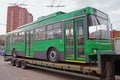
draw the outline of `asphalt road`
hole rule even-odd
[[[0,80],[89,80],[87,79],[86,79],[74,76],[64,74],[52,72],[53,71],[39,70],[41,69],[31,68],[26,70],[19,68],[11,66],[10,62],[5,62],[4,63],[3,58],[4,57],[0,56]]]

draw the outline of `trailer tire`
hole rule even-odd
[[[51,62],[59,62],[59,59],[57,50],[53,48],[52,47],[49,51],[48,56],[48,60]]]
[[[23,69],[27,69],[27,62],[26,61],[22,61],[21,64],[21,68]]]
[[[16,67],[20,67],[21,65],[19,60],[16,60],[15,63]]]
[[[11,65],[14,66],[15,66],[15,60],[12,59],[11,61]]]

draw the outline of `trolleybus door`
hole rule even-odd
[[[30,50],[30,56],[33,56],[33,44],[32,46],[33,40],[33,36],[34,30],[31,30],[30,33],[30,37],[29,35],[30,41],[29,46],[30,48],[29,52]]]
[[[30,44],[29,45],[30,41],[29,36],[29,31],[27,31],[25,35],[26,41],[25,39],[26,50],[25,48],[26,52],[26,56],[29,56],[30,54],[30,46],[29,48]]]
[[[7,35],[6,42],[6,50],[9,55],[10,51],[10,45],[11,39],[10,38],[12,37],[8,36]]]
[[[33,30],[26,32],[26,56],[32,56],[33,55],[32,51],[32,47],[33,35]]]
[[[65,34],[65,59],[68,60],[84,60],[84,31],[83,33],[84,29],[84,18],[76,18],[78,19],[64,21],[65,32],[64,30]]]
[[[74,34],[75,38],[74,36],[75,40],[75,44],[76,52],[75,50],[76,56],[76,60],[84,60],[85,59],[84,56],[85,56],[84,53],[84,35],[85,37],[84,33],[85,29],[84,18],[82,17],[80,18],[76,18],[75,21],[75,36]]]
[[[74,49],[74,33],[73,26],[74,28],[73,20],[68,20],[64,22],[64,26],[65,30],[64,33],[65,31],[65,37],[64,35],[65,39],[65,59],[70,60],[74,60],[75,56]]]

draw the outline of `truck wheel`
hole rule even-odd
[[[55,49],[51,48],[53,49],[50,49],[48,56],[48,60],[51,62],[58,62],[59,61],[58,58],[58,53]]]
[[[21,66],[20,61],[16,60],[15,63],[16,67],[20,67]]]
[[[27,65],[26,61],[22,61],[21,63],[21,67],[22,69],[26,69],[27,67],[26,63]]]
[[[11,61],[11,65],[14,66],[15,66],[15,60],[12,59]]]

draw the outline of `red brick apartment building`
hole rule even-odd
[[[111,38],[120,37],[120,31],[114,30],[113,30],[110,32]]]
[[[25,24],[33,21],[33,17],[31,13],[28,12],[26,8],[23,8],[16,5],[17,6],[10,6],[8,7],[7,20],[7,27],[6,32],[9,32],[16,29],[17,27]]]

